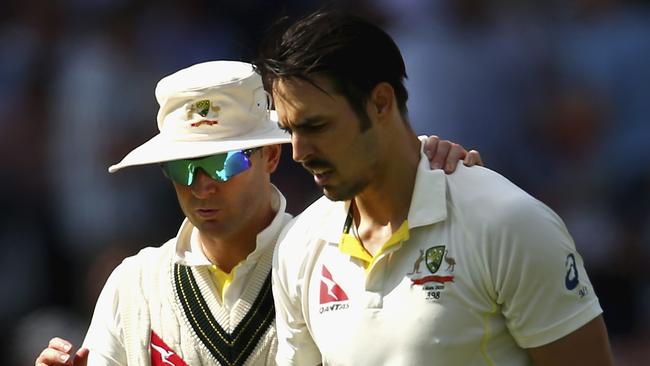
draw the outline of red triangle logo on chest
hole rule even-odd
[[[151,333],[150,343],[151,365],[154,366],[188,366],[186,362],[179,356],[152,330]]]
[[[327,268],[323,265],[322,269],[320,287],[320,305],[332,302],[336,302],[345,301],[349,299],[346,293],[334,280],[331,274]]]

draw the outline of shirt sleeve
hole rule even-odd
[[[118,308],[119,295],[117,290],[121,273],[121,269],[123,265],[119,265],[110,275],[98,298],[93,315],[83,346],[89,349],[88,365],[107,366],[118,366],[127,364],[127,360],[125,348],[123,342],[123,335]]]
[[[506,319],[506,324],[518,344],[524,348],[536,347],[547,344],[568,335],[599,315],[602,311],[586,272],[582,258],[576,251],[575,245],[562,220],[548,207],[531,197],[510,202],[497,216],[501,218],[500,224],[494,226],[492,232],[494,245],[490,247],[488,267],[493,281],[497,300]]]
[[[298,236],[290,234],[281,239],[275,250],[274,255],[272,275],[272,285],[276,314],[276,329],[278,340],[278,351],[276,357],[276,363],[281,366],[286,365],[316,365],[321,363],[321,356],[308,328],[302,308],[301,284],[305,273],[299,269],[303,267],[300,262],[306,257],[306,238],[300,234],[302,241],[291,240]],[[299,250],[298,254],[293,250]]]

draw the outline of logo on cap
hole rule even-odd
[[[210,119],[202,120],[191,124],[192,127],[197,127],[205,124],[208,125],[214,125],[219,123],[216,118],[221,108],[219,106],[213,105],[210,100],[201,100],[196,102],[187,104],[186,107],[186,117],[188,120],[192,119],[194,114],[198,114],[202,117],[208,117],[210,114]]]

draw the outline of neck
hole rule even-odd
[[[250,253],[254,251],[256,244],[256,237],[251,237],[247,235],[240,238],[236,244],[234,241],[227,241],[216,239],[212,236],[202,235],[202,232],[200,236],[202,248],[205,255],[210,262],[218,267],[223,271],[227,273],[230,273],[234,267],[246,258]]]
[[[361,239],[365,239],[364,244],[372,255],[373,251],[366,243],[374,242],[373,246],[382,245],[388,235],[396,231],[407,218],[415,182],[415,178],[420,157],[420,142],[412,131],[403,127],[392,130],[381,149],[380,165],[373,181],[360,193],[354,197],[354,218],[358,228]]]

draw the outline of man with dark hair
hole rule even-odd
[[[337,365],[612,365],[612,357],[601,308],[573,242],[561,219],[550,209],[495,172],[483,168],[459,166],[452,176],[429,170],[420,144],[407,119],[404,63],[396,45],[384,31],[360,18],[337,12],[320,11],[303,18],[267,41],[257,66],[274,98],[280,126],[291,134],[293,158],[311,172],[326,196],[314,203],[282,235],[274,257],[273,286],[277,317],[278,364],[314,365],[319,363]]]

